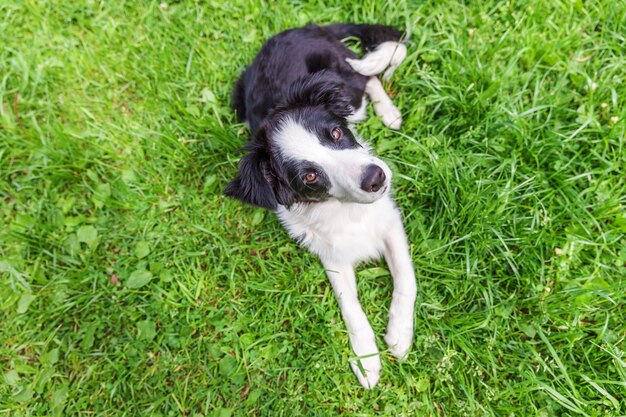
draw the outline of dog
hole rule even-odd
[[[360,262],[384,257],[392,275],[394,286],[385,341],[391,354],[401,360],[406,357],[412,343],[416,286],[414,270],[400,212],[391,195],[391,171],[387,164],[373,155],[371,149],[354,131],[354,124],[366,117],[367,97],[372,101],[375,112],[390,129],[399,129],[402,121],[400,112],[386,93],[377,75],[389,78],[407,55],[401,32],[390,26],[362,24],[335,24],[326,26],[309,25],[283,32],[269,39],[235,84],[232,101],[237,118],[248,124],[252,134],[240,163],[237,175],[226,187],[225,194],[247,203],[273,211],[292,237],[320,258],[339,304],[356,360],[350,360],[351,368],[364,388],[373,388],[380,378],[381,362],[373,331],[359,302],[354,267]],[[344,42],[357,39],[364,53],[360,60]]]

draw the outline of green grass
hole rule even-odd
[[[164,8],[157,2],[128,2],[8,0],[0,8],[0,415],[191,416],[267,415],[566,416],[626,416],[626,6],[620,1],[418,2],[261,2],[175,2]],[[384,352],[382,380],[373,391],[363,391],[347,364],[352,355],[336,302],[318,260],[292,242],[272,215],[221,196],[222,188],[235,173],[247,133],[228,107],[231,84],[270,35],[311,21],[325,23],[340,21],[379,22],[409,28],[412,41],[407,59],[389,86],[406,122],[400,132],[389,131],[373,115],[357,129],[395,170],[395,196],[405,216],[419,287],[413,350],[402,365]],[[366,264],[359,271],[361,299],[382,347],[391,285],[385,264]]]

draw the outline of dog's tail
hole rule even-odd
[[[382,43],[391,41],[396,42],[400,42],[403,38],[403,32],[391,26],[375,24],[334,24],[323,27],[330,32],[339,40],[344,40],[351,37],[359,38],[363,52],[368,52],[374,50]]]

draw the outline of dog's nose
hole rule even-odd
[[[384,171],[378,165],[371,164],[365,168],[361,181],[361,189],[367,192],[376,192],[384,185],[386,178]]]

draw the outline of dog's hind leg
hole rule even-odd
[[[402,122],[402,117],[400,112],[385,91],[380,81],[375,77],[370,77],[366,85],[365,92],[370,98],[374,106],[374,109],[376,113],[381,119],[385,125],[392,129],[400,129]]]
[[[358,300],[356,279],[353,267],[350,265],[326,260],[322,260],[340,307],[341,312],[348,331],[352,348],[357,358],[350,361],[351,368],[364,388],[373,388],[379,380],[381,365],[378,349],[376,345],[374,333]]]
[[[406,57],[407,51],[406,47],[403,43],[392,41],[388,41],[380,44],[371,52],[364,55],[362,59],[356,59],[346,58],[347,62],[356,72],[366,76],[374,76],[384,72],[383,79],[388,80]]]
[[[352,38],[359,38],[361,48],[366,54],[360,59],[347,58],[346,60],[356,72],[366,76],[372,76],[377,75],[385,71],[383,78],[388,79],[405,58],[407,52],[405,44],[402,41],[404,37],[404,33],[391,26],[372,24],[335,24],[322,27],[339,40],[350,43]]]

